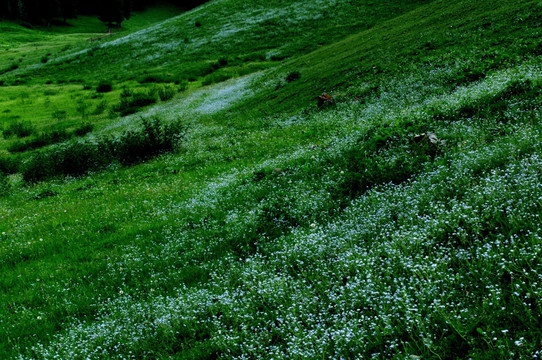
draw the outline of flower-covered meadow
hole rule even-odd
[[[308,64],[294,82],[283,84],[294,62],[204,88],[150,107],[133,116],[112,119],[90,137],[129,130],[137,116],[160,116],[165,122],[186,118],[187,134],[176,150],[133,166],[115,165],[77,177],[63,177],[35,184],[25,184],[16,173],[0,181],[0,310],[0,353],[16,359],[539,359],[542,355],[541,263],[542,165],[542,70],[538,50],[526,51],[495,45],[494,52],[509,59],[499,65],[488,63],[474,74],[480,43],[473,41],[470,45],[443,46],[438,54],[431,47],[409,63],[378,64],[382,70],[366,75],[338,72],[345,84],[332,90],[332,102],[319,108],[314,101],[300,105],[295,97],[281,97],[282,92],[309,92],[312,64],[331,55],[318,52],[302,61]],[[522,17],[538,19],[535,2],[526,2],[516,9]],[[429,8],[437,13],[464,4],[458,0],[448,6],[438,0]],[[343,44],[344,57],[360,58],[348,39]],[[493,21],[506,29],[505,4]],[[292,17],[300,4],[288,4],[281,16]],[[192,15],[199,19],[218,0],[201,8]],[[213,36],[231,37],[236,26]],[[483,4],[471,16],[485,13]]]

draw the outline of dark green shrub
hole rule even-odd
[[[67,112],[63,110],[56,110],[58,111],[54,111],[51,115],[53,118],[54,119],[58,121],[63,121],[67,119]]]
[[[132,96],[133,96],[133,92],[129,89],[125,88],[125,90],[124,88],[120,95],[120,98],[128,98]]]
[[[30,142],[17,142],[12,144],[6,149],[11,153],[24,152],[28,150],[33,148],[30,144]]]
[[[45,64],[46,63],[50,60],[49,59],[47,56],[43,56],[41,59],[41,62]]]
[[[24,142],[16,142],[9,146],[7,150],[12,153],[28,151],[64,141],[70,138],[72,134],[68,134],[65,130],[55,130],[51,131],[42,133],[35,138]]]
[[[142,123],[142,128],[140,129],[126,132],[119,137],[115,144],[115,157],[124,165],[137,163],[160,154],[171,151],[175,148],[177,144],[184,135],[184,127],[178,122],[168,124],[164,124],[157,118],[151,118],[149,119],[141,119]]]
[[[286,82],[289,83],[297,80],[301,77],[301,73],[298,71],[291,71],[286,77]]]
[[[18,78],[17,78],[11,82],[12,87],[13,86],[24,85],[27,83],[27,78],[23,76],[22,76]]]
[[[154,75],[146,75],[141,78],[137,81],[141,84],[153,83],[157,83],[164,82],[162,78],[160,76]]]
[[[146,106],[153,104],[157,102],[156,94],[152,90],[147,92],[135,92],[129,96],[123,97],[122,96],[118,105],[114,107],[114,111],[119,113],[124,116],[135,113],[140,109]]]
[[[162,86],[158,88],[158,95],[161,101],[165,101],[169,100],[173,98],[177,92],[174,87],[170,85],[165,85],[167,86]]]
[[[96,89],[96,92],[100,93],[104,93],[111,92],[112,90],[112,83],[109,81],[104,81],[100,82]]]
[[[167,73],[165,74],[151,74],[145,75],[138,80],[139,84],[154,83],[173,83],[177,81],[177,80],[173,74]]]
[[[219,73],[213,73],[205,77],[202,82],[202,85],[206,86],[215,83],[219,83],[227,80],[231,78],[232,78],[233,75],[229,73],[221,72]]]
[[[4,173],[0,171],[0,196],[4,196],[8,194],[10,189],[10,185],[7,177]]]
[[[12,64],[7,68],[2,71],[2,73],[4,73],[15,70],[19,68],[19,65],[15,63]]]
[[[288,56],[286,55],[272,55],[270,58],[271,61],[281,61],[288,58]]]
[[[90,133],[93,129],[93,125],[89,123],[85,123],[81,125],[74,130],[74,134],[79,137],[85,136],[86,134]]]
[[[55,163],[54,159],[53,154],[49,152],[49,153],[40,151],[23,163],[21,167],[21,171],[23,178],[26,182],[36,182],[50,178],[55,176]]]
[[[181,92],[185,91],[188,87],[188,82],[187,80],[183,80],[178,83],[178,91]]]
[[[142,119],[142,128],[126,132],[117,138],[104,137],[93,140],[80,141],[74,141],[39,151],[29,158],[21,167],[21,172],[24,180],[28,182],[36,182],[59,176],[79,176],[93,170],[99,170],[115,162],[127,165],[135,164],[161,154],[174,150],[185,134],[185,128],[179,121],[164,125],[157,117],[150,119]]]
[[[111,162],[111,154],[98,152],[98,144],[90,141],[80,142],[82,141],[74,141],[66,144],[56,149],[56,156],[55,173],[61,175],[79,176],[84,174],[91,170],[103,167]]]
[[[14,157],[10,156],[11,157],[5,156],[0,156],[0,173],[9,174],[13,174],[17,172],[18,162]]]
[[[17,136],[19,138],[23,138],[32,135],[35,129],[31,123],[27,121],[23,121],[21,122],[16,122],[9,125],[8,128],[3,131],[3,137],[6,139],[13,136]]]
[[[103,113],[107,108],[107,102],[106,100],[102,100],[96,107],[92,113],[94,115],[99,115],[103,114]]]
[[[240,59],[244,62],[261,62],[266,60],[266,56],[265,52],[254,52],[241,56]]]
[[[97,143],[88,141],[74,141],[51,149],[43,150],[38,152],[22,165],[22,171],[23,179],[28,182],[37,182],[59,176],[77,176],[82,175],[92,170],[101,168],[112,162],[111,150],[103,151],[104,147]]]
[[[53,96],[58,94],[58,90],[51,89],[47,89],[43,91],[43,94],[46,96]]]

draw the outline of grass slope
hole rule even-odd
[[[25,52],[29,47],[27,42],[16,48],[8,47],[10,56],[4,58],[4,73],[0,70],[0,84],[5,84],[0,95],[0,122],[29,121],[36,126],[35,135],[60,129],[72,131],[83,122],[90,122],[100,126],[122,111],[114,112],[125,89],[156,99],[156,92],[164,87],[173,92],[196,88],[278,65],[284,59],[308,52],[342,38],[360,29],[370,28],[379,22],[410,10],[425,2],[417,0],[403,2],[386,2],[376,6],[370,1],[352,3],[347,1],[329,2],[319,1],[312,4],[275,1],[247,3],[230,0],[212,1],[197,9],[169,20],[122,37],[109,38],[93,34],[68,34],[52,44],[45,40],[31,43],[33,55],[27,63],[22,57],[17,60],[17,54]],[[94,91],[101,81],[113,82],[113,91],[98,94]],[[17,141],[0,142],[0,149],[6,150]],[[336,26],[339,18],[350,18],[344,25]],[[80,43],[71,43],[71,36],[78,36]],[[71,47],[63,47],[64,41],[70,41]],[[59,120],[58,114],[65,114]],[[94,40],[89,44],[89,36]]]
[[[295,32],[284,38],[281,49],[290,49],[289,60],[274,64],[273,68],[201,89],[196,84],[186,93],[122,119],[103,117],[94,137],[134,128],[137,117],[157,115],[166,120],[182,119],[189,129],[177,152],[136,166],[112,165],[106,172],[25,185],[16,174],[3,179],[0,212],[0,299],[1,309],[0,352],[4,358],[176,358],[180,359],[247,358],[479,358],[540,358],[540,298],[541,213],[540,160],[542,69],[540,65],[541,2],[433,1],[362,29],[348,2],[328,2],[332,10],[344,9],[344,35],[332,39],[316,31],[309,43],[330,44],[304,51]],[[216,1],[157,27],[200,22],[189,34],[204,30],[217,9],[231,21],[226,33],[247,26],[238,6],[227,12],[228,1]],[[247,13],[284,10],[280,15],[288,25],[305,19],[314,2],[254,3]],[[235,34],[244,44],[234,48],[217,38],[211,47],[231,56],[243,55],[262,39],[238,30]],[[319,109],[314,97],[327,90],[335,99]],[[106,65],[103,72],[114,71],[124,76],[118,65]],[[131,36],[109,46],[129,47]],[[39,79],[17,87],[42,86]],[[439,141],[431,142],[423,133],[434,133]],[[299,72],[299,80],[286,81],[292,72]],[[58,76],[71,73],[69,64]],[[214,30],[201,39],[213,40]],[[270,30],[269,45],[277,40]],[[382,11],[396,4],[385,2]],[[70,85],[60,83],[60,93]]]

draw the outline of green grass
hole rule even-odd
[[[138,33],[131,33],[78,56],[68,54],[95,46],[77,42],[64,59],[53,56],[43,65],[39,48],[19,68],[1,75],[0,124],[6,130],[23,121],[34,128],[29,138],[0,137],[0,169],[9,167],[14,174],[0,176],[0,333],[0,357],[27,359],[72,358],[239,359],[243,358],[326,359],[348,358],[523,359],[540,357],[541,290],[541,203],[542,69],[540,65],[540,1],[497,2],[460,0],[424,2],[240,2],[216,1]],[[17,141],[31,141],[44,132],[62,129],[71,132],[83,124],[94,124],[94,130],[82,140],[90,143],[139,129],[140,119],[157,116],[166,123],[177,120],[188,129],[181,144],[171,152],[126,166],[116,163],[78,177],[60,177],[35,184],[25,182],[17,168],[37,159],[34,151],[12,156],[5,151]],[[183,88],[181,92],[122,118],[113,108],[131,94],[156,91],[157,87]],[[110,80],[113,90],[99,95],[96,88],[100,80]],[[70,143],[41,148],[44,153],[57,154]],[[316,97],[326,91],[333,100],[318,108]],[[432,144],[423,133],[434,133],[439,141]],[[21,36],[37,36],[24,29],[16,29]],[[90,69],[104,76],[96,80]]]
[[[6,21],[0,22],[1,35],[0,50],[0,71],[8,68],[7,64],[17,63],[21,60],[21,65],[37,63],[36,59],[40,56],[44,58],[50,58],[63,53],[78,45],[89,46],[89,43],[109,39],[106,26],[94,16],[80,16],[75,19],[68,19],[67,24],[48,27],[37,27],[32,30],[27,29],[14,22]],[[143,13],[137,12],[132,15],[130,19],[123,22],[122,28],[114,28],[112,37],[124,35],[140,30],[165,20],[181,13],[181,9],[166,4],[162,4],[148,10]]]

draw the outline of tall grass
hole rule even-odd
[[[180,121],[169,123],[164,123],[157,118],[141,118],[142,125],[141,129],[126,131],[117,138],[103,137],[86,140],[71,141],[49,149],[42,150],[31,156],[26,162],[21,165],[21,172],[24,180],[30,182],[37,182],[60,176],[79,176],[88,172],[102,169],[114,162],[119,162],[124,165],[129,165],[141,162],[158,155],[172,151],[180,144],[185,132],[185,128]]]

